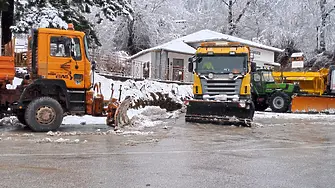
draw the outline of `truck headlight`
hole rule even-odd
[[[240,100],[239,105],[241,108],[245,108],[246,106],[246,102],[245,101],[241,101]]]
[[[230,73],[229,76],[230,79],[233,79],[234,75],[233,73]]]
[[[209,73],[208,77],[210,78],[208,79],[213,79],[214,78],[214,74],[213,73]]]

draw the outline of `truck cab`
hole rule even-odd
[[[256,70],[257,71],[252,72],[251,81],[253,87],[251,91],[252,97],[255,105],[256,111],[263,111],[270,107],[273,112],[286,112],[289,110],[291,103],[291,99],[292,95],[299,93],[300,91],[299,85],[291,83],[277,83],[274,78],[272,69],[261,68]]]
[[[194,116],[201,115],[210,117],[214,115],[220,118],[225,117],[238,117],[243,121],[247,119],[252,121],[254,109],[254,105],[251,99],[251,75],[252,69],[255,69],[255,64],[252,64],[250,60],[250,50],[248,46],[244,46],[239,43],[227,42],[229,43],[217,43],[207,42],[202,44],[197,49],[195,56],[189,59],[189,71],[193,72],[194,78],[193,87],[194,101],[189,101],[188,112],[185,119],[190,119]],[[202,112],[195,110],[202,108]],[[210,107],[204,107],[206,105]]]

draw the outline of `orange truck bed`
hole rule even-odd
[[[13,80],[15,76],[15,67],[14,56],[15,40],[12,40],[12,41],[6,44],[5,46],[5,50],[3,56],[0,56],[0,87],[4,87],[6,84],[7,83],[12,83]]]
[[[8,56],[0,56],[0,85],[2,85],[7,82],[11,83],[15,76],[15,72],[14,57]]]

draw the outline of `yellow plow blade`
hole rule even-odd
[[[291,109],[292,113],[329,113],[334,114],[335,112],[335,97],[327,96],[295,96],[292,100],[292,104]]]

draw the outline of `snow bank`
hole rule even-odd
[[[164,124],[163,120],[165,120],[173,118],[177,118],[181,112],[179,111],[169,112],[168,113],[166,109],[161,109],[160,107],[154,106],[146,106],[146,107],[138,109],[129,109],[127,113],[127,114],[131,121],[131,124],[129,125],[130,129],[134,130],[143,130],[144,128],[157,126],[158,125],[162,125]],[[84,124],[97,125],[106,124],[106,117],[96,117],[88,116],[89,115],[81,117],[75,116],[68,116],[64,117],[63,124],[66,125],[73,125]]]
[[[318,120],[316,119],[325,120],[335,120],[335,115],[317,114],[307,114],[289,113],[282,113],[264,112],[256,112],[255,115],[254,120],[263,119],[284,119],[286,120],[291,119],[310,120]]]
[[[160,82],[147,80],[141,81],[128,80],[124,82],[112,80],[98,74],[95,74],[95,83],[101,82],[102,88],[101,87],[102,93],[106,98],[110,98],[112,92],[111,89],[111,84],[114,83],[114,91],[113,98],[119,98],[120,91],[119,93],[120,86],[122,86],[121,99],[122,100],[127,96],[132,96],[135,101],[142,100],[153,100],[161,97],[156,93],[161,93],[162,95],[166,95],[170,98],[175,102],[181,104],[183,103],[183,99],[193,97],[192,89],[192,85],[183,85],[163,83]]]

